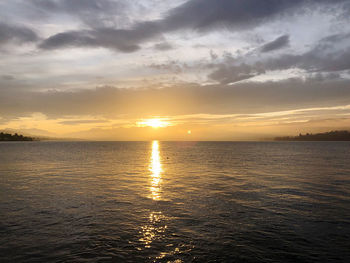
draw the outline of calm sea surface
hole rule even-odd
[[[263,262],[350,262],[350,142],[150,142],[22,142],[0,143],[0,262]]]

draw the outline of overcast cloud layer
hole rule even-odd
[[[81,131],[92,129],[103,124],[105,128],[120,122],[132,124],[137,119],[159,116],[177,120],[184,125],[187,119],[192,122],[213,123],[213,118],[183,116],[217,116],[217,123],[232,125],[239,120],[226,117],[231,115],[249,116],[290,111],[285,119],[275,120],[276,129],[286,121],[306,123],[332,119],[333,128],[342,127],[350,111],[347,107],[350,103],[350,0],[342,0],[134,0],[14,0],[0,2],[0,129],[31,129],[29,124],[24,127],[15,122],[41,114],[43,120],[66,126],[84,126]],[[326,112],[312,110],[313,116],[295,111],[315,108],[331,109]],[[294,125],[288,132],[297,133],[297,129]]]

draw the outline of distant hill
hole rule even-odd
[[[9,133],[0,132],[0,141],[32,141],[36,140],[34,138],[21,135],[19,135],[16,133],[13,135]]]
[[[284,137],[276,137],[275,140],[278,141],[350,141],[350,132],[345,130],[341,131],[332,131],[323,133],[311,134],[307,133],[303,135],[304,134],[299,134],[299,136],[292,137],[288,136]]]

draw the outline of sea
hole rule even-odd
[[[0,262],[235,262],[350,262],[350,142],[165,142],[161,141],[139,142],[65,142],[44,141],[40,142],[0,142]]]

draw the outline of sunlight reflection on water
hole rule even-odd
[[[151,180],[152,178],[150,190],[151,190],[151,198],[154,200],[159,200],[160,198],[160,187],[161,179],[162,167],[160,157],[159,146],[159,142],[157,141],[153,141],[152,144],[152,151],[149,170],[151,171]]]
[[[159,225],[165,218],[163,214],[160,212],[151,212],[149,216],[149,221],[147,225],[141,227],[143,236],[139,240],[144,243],[145,247],[146,248],[150,248],[151,243],[156,239],[160,239],[164,234],[166,230],[167,226],[165,225]]]
[[[166,218],[161,211],[151,211],[149,217],[147,224],[141,227],[141,231],[142,237],[138,240],[143,243],[145,248],[150,249],[153,241],[162,239],[165,235],[167,227],[165,223]],[[152,149],[150,161],[149,170],[151,172],[150,177],[151,180],[150,185],[150,195],[149,197],[155,201],[161,200],[161,192],[160,187],[161,181],[161,176],[163,171],[161,161],[158,141],[152,141]],[[163,252],[156,258],[159,259],[165,257],[168,253]],[[176,262],[181,262],[180,260]]]

